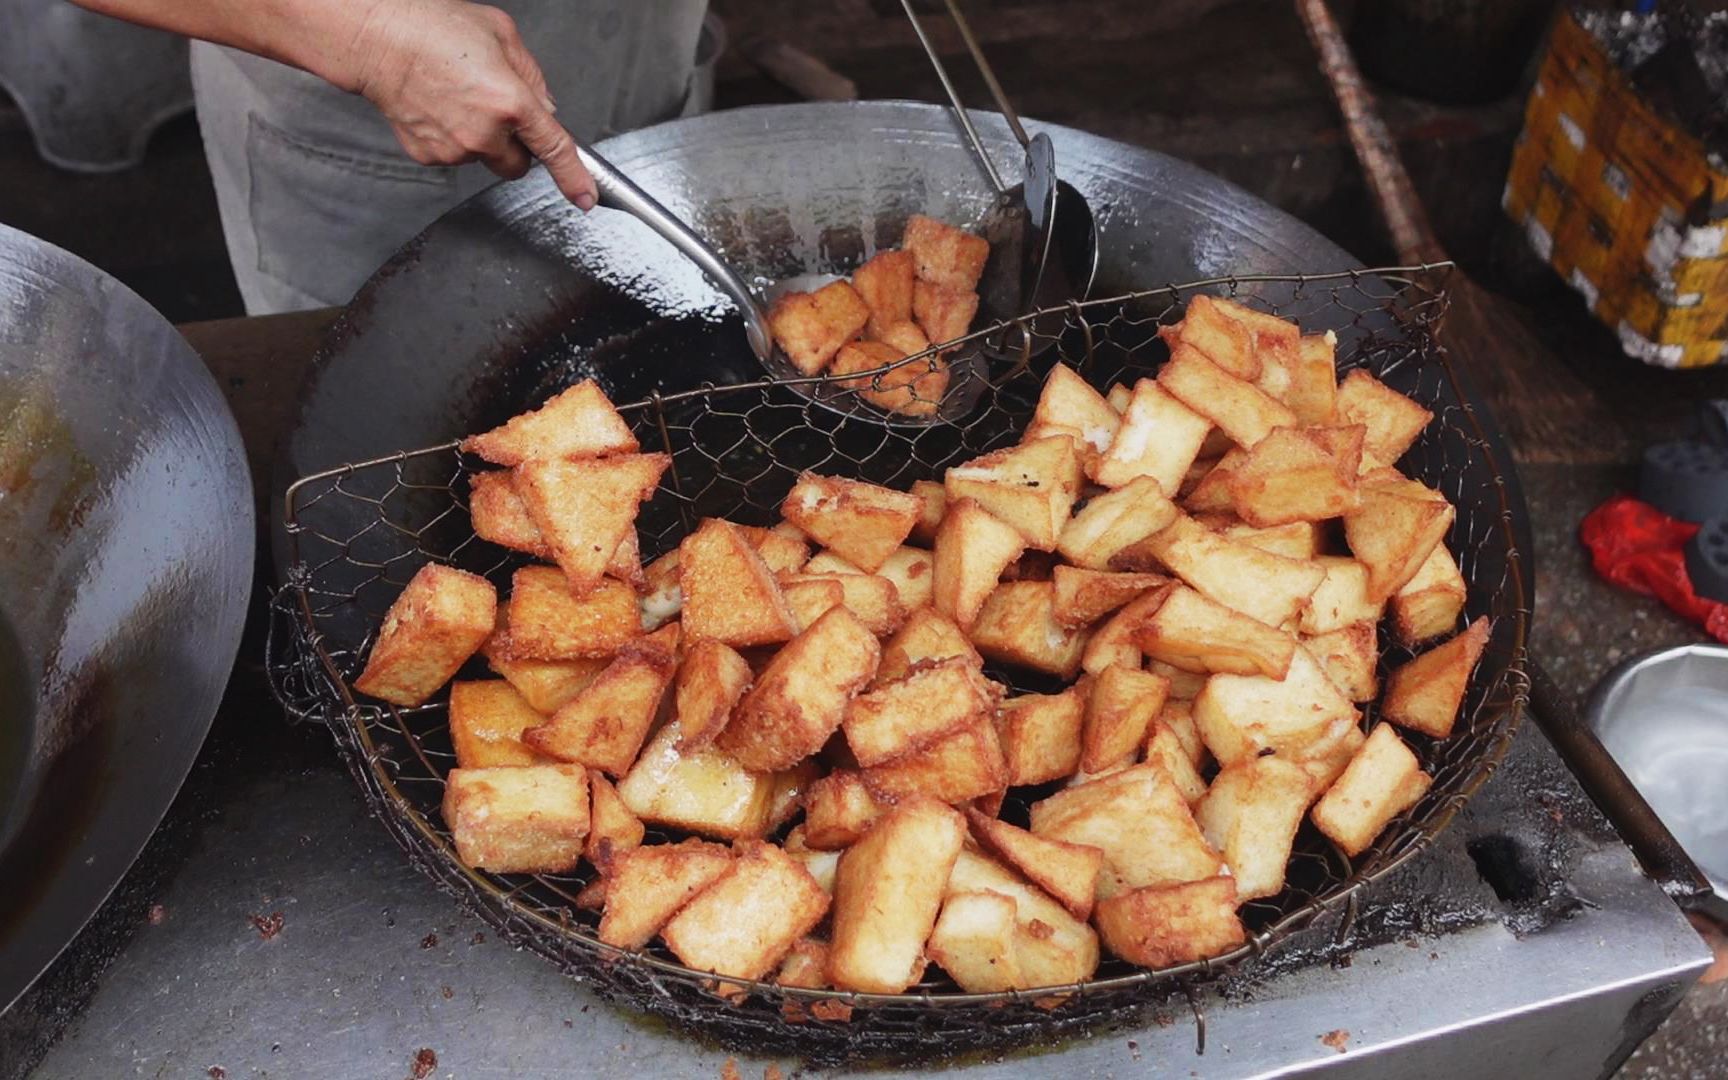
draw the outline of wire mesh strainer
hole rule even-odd
[[[269,650],[273,686],[293,716],[327,724],[369,803],[419,868],[518,945],[534,950],[611,998],[698,1028],[731,1046],[830,1059],[956,1052],[1044,1041],[1119,1017],[1259,955],[1423,849],[1489,775],[1509,744],[1529,688],[1524,663],[1530,589],[1501,449],[1467,401],[1430,332],[1444,310],[1444,265],[1294,276],[1215,279],[1068,305],[975,333],[958,344],[990,356],[979,407],[960,423],[910,428],[845,416],[769,380],[704,388],[620,406],[646,450],[670,453],[673,467],[637,522],[645,560],[673,548],[702,516],[767,525],[801,470],[814,470],[905,488],[916,479],[939,479],[945,467],[1016,441],[1033,411],[1047,369],[1059,358],[1100,388],[1152,375],[1168,353],[1156,335],[1197,291],[1226,295],[1299,322],[1305,332],[1336,331],[1340,372],[1362,366],[1435,412],[1435,419],[1400,464],[1408,474],[1446,493],[1458,510],[1448,541],[1469,586],[1465,617],[1489,616],[1493,631],[1453,736],[1440,742],[1405,733],[1435,782],[1426,797],[1352,861],[1306,824],[1298,837],[1284,892],[1243,906],[1250,943],[1214,960],[1150,972],[1107,959],[1086,984],[1016,993],[966,995],[932,967],[924,983],[897,997],[747,984],[744,998],[719,993],[712,976],[685,968],[660,947],[625,953],[596,939],[597,915],[576,904],[592,870],[565,876],[495,875],[460,865],[438,809],[452,756],[443,697],[403,710],[358,697],[351,688],[385,610],[418,568],[431,559],[485,575],[502,588],[525,558],[474,537],[465,504],[468,475],[483,466],[451,444],[355,463],[302,478],[288,489],[284,510],[291,570],[277,600]],[[1023,693],[1051,690],[1046,678],[1003,667],[990,673]],[[1010,797],[1003,816],[1023,821],[1028,799]],[[1381,671],[1409,655],[1387,644]],[[1005,356],[985,343],[1018,343]],[[677,838],[650,830],[649,842]]]

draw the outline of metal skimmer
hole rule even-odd
[[[268,655],[273,684],[291,714],[327,724],[369,803],[420,869],[515,944],[533,950],[617,1002],[657,1013],[736,1047],[826,1060],[923,1057],[1047,1041],[1120,1018],[1254,960],[1321,915],[1361,902],[1351,894],[1423,850],[1495,768],[1515,729],[1529,687],[1524,665],[1531,581],[1520,551],[1523,523],[1505,449],[1475,410],[1429,331],[1444,308],[1444,265],[1311,276],[1216,279],[1050,309],[1021,321],[1028,335],[1060,326],[1042,360],[1030,346],[1022,363],[983,390],[984,407],[959,423],[905,428],[846,418],[770,381],[714,386],[623,406],[645,448],[670,452],[674,466],[638,521],[645,559],[672,548],[702,515],[766,524],[801,469],[817,470],[902,487],[1017,439],[1035,405],[1047,366],[1059,357],[1099,387],[1152,375],[1168,353],[1156,335],[1197,291],[1228,295],[1299,321],[1305,331],[1335,330],[1341,371],[1363,366],[1434,411],[1435,419],[1401,464],[1408,473],[1447,493],[1459,511],[1449,539],[1469,586],[1467,617],[1491,616],[1493,631],[1453,737],[1439,743],[1405,734],[1435,780],[1430,793],[1353,861],[1304,824],[1282,894],[1243,907],[1252,942],[1216,960],[1151,972],[1108,959],[1086,984],[1016,993],[964,994],[932,967],[925,982],[901,997],[751,985],[742,1001],[717,994],[712,976],[685,968],[658,945],[633,954],[603,945],[595,936],[597,916],[574,902],[593,871],[561,877],[489,874],[459,864],[439,811],[446,772],[453,764],[443,697],[416,709],[397,709],[357,697],[350,687],[386,608],[420,565],[434,559],[484,574],[502,586],[524,559],[474,537],[465,511],[467,477],[482,465],[447,444],[308,475],[287,490],[285,519],[293,568],[277,600]],[[1050,689],[1044,678],[1002,668],[990,673],[1022,692]],[[1012,792],[1003,814],[1021,822],[1038,789]],[[1398,664],[1408,653],[1387,645],[1382,665]],[[651,830],[649,842],[677,837]]]

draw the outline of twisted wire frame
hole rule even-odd
[[[900,488],[1020,438],[1051,363],[1064,361],[1100,389],[1154,375],[1167,353],[1156,332],[1180,318],[1186,300],[1200,291],[1226,296],[1299,322],[1305,332],[1335,331],[1340,374],[1361,366],[1429,408],[1436,417],[1400,464],[1408,474],[1447,494],[1458,510],[1448,541],[1469,587],[1465,618],[1488,615],[1493,631],[1454,734],[1443,742],[1404,732],[1434,781],[1430,792],[1352,860],[1305,823],[1298,837],[1282,893],[1243,905],[1250,942],[1220,957],[1152,972],[1107,958],[1092,979],[1075,985],[990,994],[963,993],[934,968],[909,993],[894,996],[789,988],[691,971],[660,946],[625,952],[597,940],[597,915],[576,903],[593,870],[563,875],[500,875],[461,865],[439,810],[446,774],[454,765],[444,695],[413,709],[365,699],[351,689],[385,610],[419,567],[431,559],[482,574],[503,588],[524,558],[475,537],[466,510],[467,478],[483,465],[449,443],[308,475],[289,488],[284,509],[292,566],[276,602],[269,650],[273,684],[290,715],[327,724],[369,804],[421,870],[518,946],[531,949],[618,1002],[655,1012],[739,1048],[786,1051],[828,1061],[958,1052],[1046,1041],[1125,1017],[1256,958],[1330,911],[1356,912],[1356,891],[1422,851],[1490,774],[1509,744],[1527,695],[1525,649],[1530,589],[1500,447],[1435,344],[1446,265],[1314,275],[1223,278],[1071,304],[994,326],[944,347],[954,375],[947,392],[977,395],[977,405],[954,422],[885,424],[862,390],[909,385],[882,370],[850,389],[818,377],[800,388],[768,379],[661,395],[620,407],[646,449],[670,453],[673,467],[637,522],[645,560],[671,549],[704,516],[768,525],[801,470],[856,477]],[[1047,679],[1004,667],[990,673],[1020,692],[1048,691]],[[1410,654],[1386,643],[1380,674]],[[1010,797],[1003,814],[1024,817],[1027,799]],[[935,351],[902,362],[933,370]],[[1365,731],[1376,721],[1377,705],[1364,708]],[[651,829],[648,843],[680,835]]]

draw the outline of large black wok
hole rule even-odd
[[[238,431],[214,381],[196,354],[166,320],[121,284],[66,252],[0,224],[0,1011],[19,996],[96,910],[157,826],[202,744],[235,660],[250,583],[255,536],[250,483]]]

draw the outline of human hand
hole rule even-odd
[[[517,179],[539,158],[564,196],[585,211],[597,202],[596,183],[580,161],[572,135],[559,123],[541,69],[522,41],[511,17],[499,9],[463,0],[377,0],[354,35],[350,77],[342,80],[373,103],[391,124],[405,151],[416,161],[428,165],[453,165],[478,160],[503,179]]]

